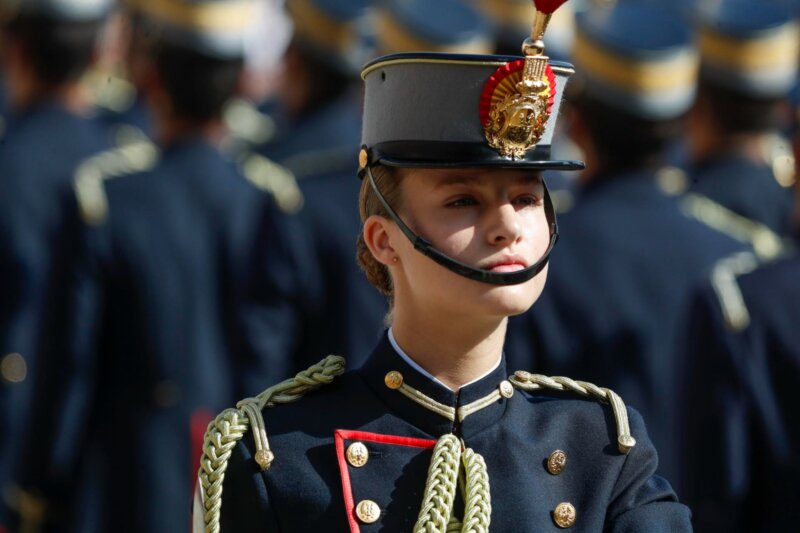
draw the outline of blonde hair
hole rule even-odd
[[[393,293],[393,284],[388,267],[377,260],[367,246],[362,233],[358,235],[356,258],[359,265],[366,275],[370,283],[391,300]],[[403,202],[401,191],[401,185],[405,173],[399,168],[377,166],[372,168],[375,183],[389,205],[397,212],[402,208]],[[359,210],[362,223],[371,216],[376,215],[389,219],[389,215],[370,185],[369,178],[365,175],[362,180],[359,196]]]

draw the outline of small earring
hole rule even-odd
[[[399,262],[398,261],[398,256],[397,258],[396,256],[392,258],[392,262],[395,263]]]

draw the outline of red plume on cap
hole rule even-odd
[[[548,15],[551,14],[568,0],[533,0],[533,3],[536,9],[541,12]]]

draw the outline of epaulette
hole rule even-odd
[[[765,225],[736,213],[705,196],[695,193],[688,193],[681,199],[680,206],[685,215],[698,221],[743,243],[751,245],[758,257],[763,260],[772,260],[784,253],[786,244],[780,236]]]
[[[257,146],[265,144],[274,138],[276,131],[276,126],[272,117],[258,110],[252,103],[240,98],[231,100],[225,107],[222,114],[225,125],[228,131],[234,138],[251,146]]]
[[[240,166],[242,174],[257,187],[273,196],[278,207],[287,214],[293,214],[298,212],[303,208],[304,198],[293,173],[285,167],[263,156],[253,153],[248,153],[240,159]]]
[[[105,151],[89,158],[80,164],[76,169],[73,185],[82,216],[86,224],[94,226],[102,224],[108,216],[108,203],[104,187],[104,181],[113,178],[151,169],[155,166],[160,153],[158,148],[142,134],[137,133],[135,127],[121,131],[118,140],[120,145],[116,148]]]
[[[756,269],[760,264],[756,256],[749,252],[741,252],[725,258],[717,262],[712,271],[711,278],[712,287],[718,299],[725,322],[726,327],[732,331],[742,331],[750,325],[750,315],[738,284],[737,278]]]
[[[117,113],[121,113],[130,109],[136,100],[137,90],[131,82],[117,75],[97,69],[93,69],[82,78],[82,84],[89,94],[92,104],[99,108],[105,109]]]
[[[255,444],[255,461],[262,470],[267,470],[275,459],[274,453],[270,450],[265,425],[261,411],[265,408],[293,402],[310,392],[330,383],[345,371],[345,359],[339,356],[330,355],[315,365],[299,373],[294,377],[269,388],[255,397],[240,401],[235,408],[228,409],[219,414],[209,425],[204,438],[203,452],[198,473],[202,505],[205,511],[204,516],[205,532],[210,533],[217,533],[219,529],[219,521],[222,503],[223,482],[232,450],[251,428]]]
[[[516,388],[529,392],[544,389],[573,392],[581,396],[592,398],[602,403],[609,404],[615,417],[617,432],[617,445],[621,454],[628,454],[636,443],[635,438],[631,435],[626,407],[620,396],[610,389],[599,387],[591,383],[581,381],[577,381],[567,377],[559,376],[550,377],[518,370],[509,380]]]

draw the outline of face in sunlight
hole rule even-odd
[[[409,169],[402,183],[403,206],[399,214],[413,231],[429,241],[439,250],[451,257],[472,266],[496,272],[511,272],[525,268],[539,260],[547,250],[550,234],[544,208],[544,185],[538,170],[477,169]],[[406,297],[417,306],[449,314],[476,314],[489,317],[505,317],[525,312],[540,296],[546,277],[546,269],[530,281],[519,285],[497,286],[474,281],[455,274],[416,251],[395,225],[389,227],[391,243],[399,258],[398,265],[392,269],[395,285],[396,303],[401,305]]]

